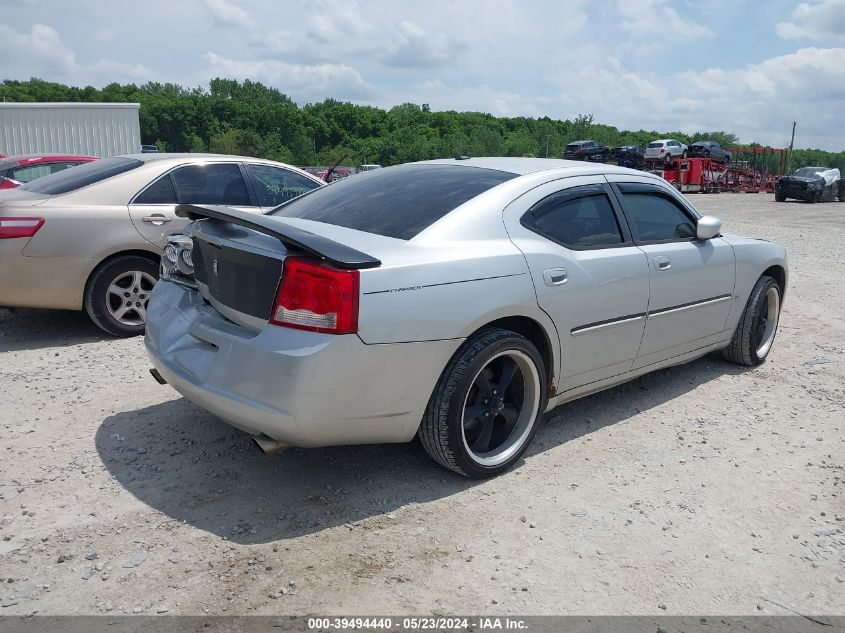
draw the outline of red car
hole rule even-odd
[[[7,156],[0,158],[0,190],[15,188],[23,184],[44,176],[78,165],[96,160],[96,157],[54,154],[31,154],[25,155]]]

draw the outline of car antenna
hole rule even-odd
[[[472,157],[465,155],[459,155],[455,157],[455,160],[468,160]]]
[[[329,169],[327,171],[323,179],[327,183],[331,182],[331,176],[334,171],[340,163],[348,157],[348,153],[341,158]]]

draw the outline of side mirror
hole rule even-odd
[[[721,225],[722,225],[721,220],[713,216],[705,215],[698,219],[696,230],[696,237],[700,240],[708,240],[720,235]]]

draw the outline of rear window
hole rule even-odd
[[[49,195],[55,195],[67,193],[126,172],[141,166],[143,162],[136,159],[117,157],[102,159],[84,164],[77,167],[48,175],[21,186],[20,189],[31,192]]]
[[[652,142],[648,144],[648,148],[659,148],[664,146],[664,142]]]
[[[516,174],[488,169],[446,165],[403,165],[356,175],[314,190],[271,211],[270,215],[311,220],[404,240],[410,239],[457,207],[484,192],[515,177]]]

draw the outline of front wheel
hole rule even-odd
[[[776,333],[780,314],[781,294],[779,286],[773,278],[764,275],[759,278],[752,291],[729,346],[723,350],[723,355],[728,361],[747,366],[756,366],[764,362],[772,347]]]
[[[507,470],[523,455],[535,435],[546,406],[546,370],[538,350],[527,338],[513,332],[497,328],[489,328],[481,331],[469,338],[449,362],[434,390],[422,420],[418,434],[425,449],[432,458],[443,466],[467,477],[484,478],[495,476]]]
[[[123,255],[102,264],[92,274],[86,287],[84,301],[86,311],[93,322],[103,330],[115,336],[126,337],[142,334],[145,328],[146,310],[150,295],[158,279],[159,266],[150,259],[134,255]]]

